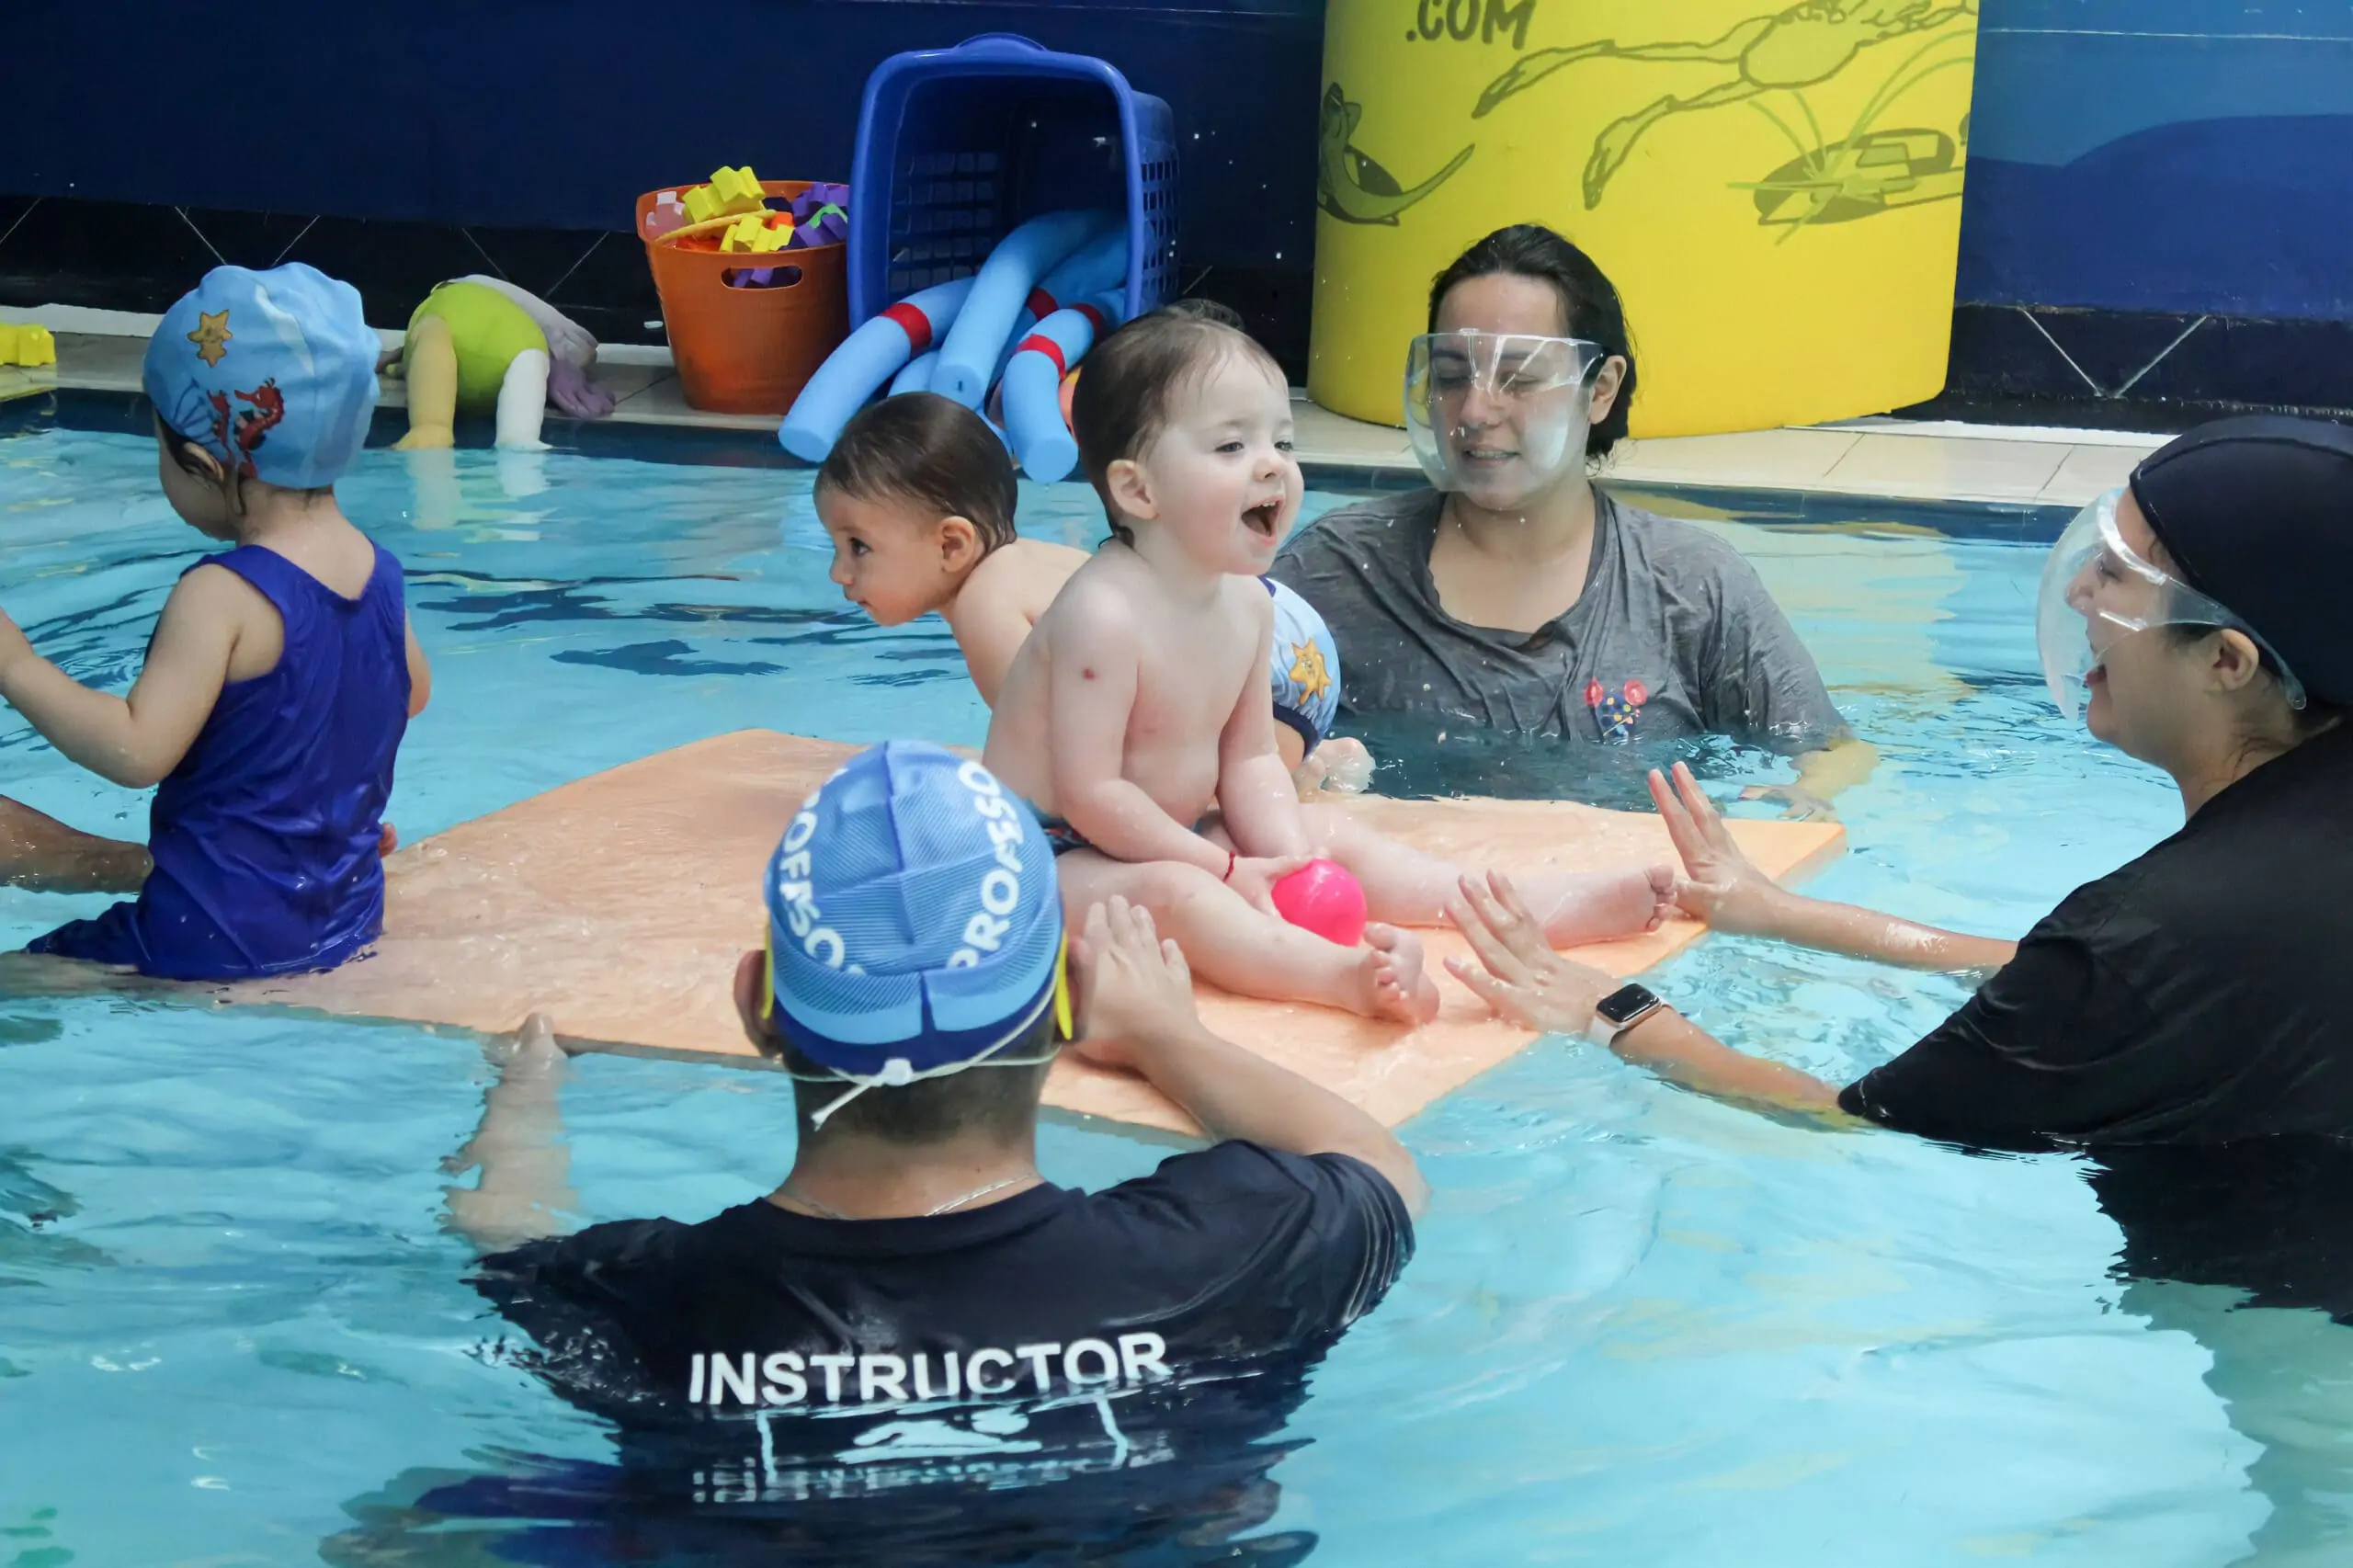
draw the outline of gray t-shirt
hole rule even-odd
[[[1686,739],[1714,733],[1789,755],[1820,747],[1847,730],[1811,658],[1748,563],[1732,547],[1699,528],[1617,502],[1598,488],[1592,558],[1584,595],[1565,614],[1531,634],[1466,625],[1442,609],[1428,565],[1444,497],[1425,489],[1338,507],[1290,540],[1270,571],[1321,612],[1337,642],[1345,708],[1355,713],[1425,714],[1454,726],[1608,744]]]

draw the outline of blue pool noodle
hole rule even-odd
[[[788,452],[807,462],[822,462],[850,417],[915,354],[947,331],[962,312],[976,281],[967,278],[916,291],[860,325],[831,354],[804,387],[779,427],[779,441]],[[920,334],[906,323],[911,320],[923,328]]]
[[[1097,238],[1106,223],[1116,221],[1110,214],[1088,210],[1050,213],[1025,222],[999,242],[971,281],[971,291],[946,336],[930,389],[976,410],[983,401],[1002,352],[1033,289],[1068,256]]]
[[[1001,390],[1003,374],[1020,344],[1032,333],[1041,317],[1111,288],[1123,288],[1126,273],[1127,234],[1116,222],[1053,268],[1032,290],[1017,318],[990,376],[990,386]]]
[[[1049,273],[1037,290],[1060,308],[1114,288],[1124,289],[1128,267],[1128,236],[1123,225],[1114,222],[1100,234],[1079,248]]]
[[[1036,481],[1053,482],[1064,479],[1077,463],[1077,447],[1061,415],[1059,390],[1063,370],[1079,363],[1101,331],[1117,325],[1125,301],[1124,288],[1107,290],[1082,303],[1054,312],[1030,333],[1009,361],[1003,379],[1002,398],[1006,431],[1021,470]],[[1051,342],[1057,353],[1038,346],[1041,339]]]
[[[1020,343],[1033,331],[1041,317],[1108,289],[1123,285],[1126,274],[1127,237],[1123,228],[1112,222],[1099,235],[1060,263],[1031,290],[1008,335],[991,377],[991,386],[1000,386],[1003,371]]]
[[[938,362],[938,350],[932,349],[914,358],[897,374],[890,383],[887,395],[895,396],[904,392],[928,390],[930,380]]]
[[[1041,314],[1050,316],[1069,302],[1083,300],[1104,290],[1122,286],[1126,274],[1127,242],[1125,233],[1115,225],[1059,264],[1031,291],[988,378],[990,388],[1001,401],[1004,373],[1017,349],[1035,329]]]

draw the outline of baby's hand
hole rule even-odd
[[[1281,918],[1271,899],[1271,886],[1308,865],[1311,856],[1297,856],[1265,858],[1235,858],[1226,883],[1255,907],[1278,919]]]

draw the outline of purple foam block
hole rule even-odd
[[[827,206],[847,206],[849,199],[848,187],[845,185],[820,181],[792,199],[790,209],[797,222],[804,222],[813,213]]]

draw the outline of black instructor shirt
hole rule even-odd
[[[1093,1195],[1045,1185],[995,1204],[938,1217],[844,1222],[807,1217],[756,1199],[694,1225],[661,1219],[600,1224],[566,1238],[540,1241],[486,1259],[477,1283],[507,1316],[530,1331],[549,1354],[551,1375],[593,1404],[653,1405],[699,1418],[875,1412],[906,1404],[1092,1401],[1186,1381],[1267,1352],[1323,1345],[1380,1301],[1413,1251],[1412,1224],[1394,1189],[1372,1168],[1341,1154],[1299,1157],[1233,1142],[1165,1160],[1154,1173]]]
[[[2213,1144],[2278,1134],[2353,1135],[2353,725],[2340,725],[2258,768],[2210,801],[2179,832],[2113,874],[2077,890],[2028,935],[2014,959],[1949,1020],[1901,1056],[1844,1089],[1839,1103],[1847,1112],[1924,1136],[1995,1148],[2079,1144]]]

